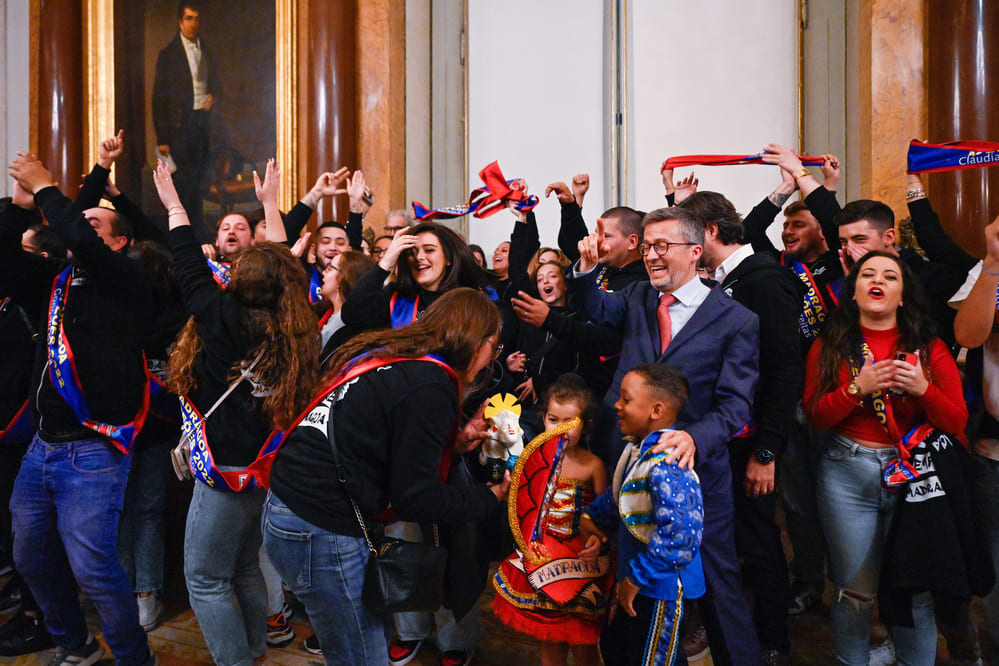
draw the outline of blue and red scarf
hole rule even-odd
[[[243,493],[252,491],[260,487],[258,478],[252,470],[253,463],[246,469],[223,471],[217,467],[207,441],[205,419],[186,395],[180,395],[182,426],[182,432],[191,442],[190,467],[194,478],[215,489],[235,493]],[[269,436],[257,454],[256,460],[276,452],[280,445],[284,436],[284,431],[275,430]]]
[[[88,409],[75,364],[75,359],[63,326],[65,307],[73,266],[68,266],[55,278],[50,301],[47,328],[48,371],[53,386],[70,407],[82,425],[109,439],[121,451],[127,454],[144,423],[149,407],[149,374],[144,357],[145,386],[142,391],[142,402],[139,412],[130,423],[123,425],[106,424],[93,419]]]
[[[308,296],[310,303],[315,304],[323,302],[322,285],[322,276],[314,264],[311,273]]]
[[[219,262],[206,257],[207,264],[211,270],[213,277],[218,285],[224,288],[228,286],[231,279],[231,264],[227,262]]]
[[[832,309],[825,301],[822,291],[808,267],[802,262],[790,259],[786,252],[781,252],[781,263],[791,269],[795,274],[806,286],[803,309],[799,317],[799,327],[806,339],[813,340],[818,337],[825,319]],[[830,293],[830,297],[834,299],[831,307],[838,306],[834,295]]]
[[[415,217],[419,220],[424,221],[459,217],[472,213],[474,217],[482,219],[504,210],[508,202],[515,202],[518,211],[529,211],[538,205],[539,199],[534,195],[527,196],[523,189],[514,186],[518,180],[506,180],[495,160],[480,171],[479,176],[485,185],[472,191],[467,204],[430,209],[415,201],[412,202]]]
[[[28,407],[28,400],[25,400],[8,424],[0,431],[0,446],[9,443],[16,443],[26,441],[30,439],[34,430],[31,415],[31,411]]]
[[[383,367],[402,361],[417,360],[431,362],[442,368],[452,381],[460,394],[460,381],[455,371],[438,355],[427,355],[415,358],[376,358],[366,354],[347,363],[331,382],[324,387],[313,400],[294,421],[287,432],[291,432],[324,400],[339,387],[371,370]],[[269,489],[269,480],[272,467],[284,438],[284,432],[274,432],[247,471],[253,478],[255,483]],[[453,453],[454,438],[457,432],[457,416],[445,447],[439,470],[439,481],[443,483],[450,469]],[[192,453],[192,471],[195,458]]]
[[[983,141],[956,141],[939,144],[934,144],[915,140],[910,141],[907,159],[909,173],[950,171],[995,166],[999,166],[999,143]]]
[[[664,167],[669,169],[681,167],[706,165],[711,166],[745,165],[752,164],[768,164],[762,160],[762,153],[748,155],[736,155],[702,154],[675,156],[665,160]],[[824,164],[824,160],[820,157],[804,156],[798,156],[804,166],[820,166]]]

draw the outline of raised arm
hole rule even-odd
[[[51,289],[53,276],[58,272],[57,264],[51,260],[25,251],[21,244],[22,233],[31,225],[38,222],[33,196],[15,180],[13,185],[12,200],[0,213],[0,294],[14,298],[29,315],[32,321],[38,321],[47,302],[46,298]]]
[[[507,206],[516,219],[510,238],[510,246],[508,258],[508,271],[509,283],[507,294],[512,295],[520,291],[531,292],[531,282],[528,270],[531,259],[540,247],[539,234],[536,217],[533,211],[518,211],[511,201]]]
[[[751,244],[755,252],[770,251],[780,251],[783,249],[774,246],[767,235],[766,231],[780,212],[784,204],[797,188],[797,184],[789,172],[779,168],[782,182],[743,219],[744,240]]]
[[[978,260],[970,255],[954,242],[943,229],[939,217],[932,207],[926,195],[920,176],[916,174],[907,174],[907,188],[906,199],[917,241],[930,260],[946,264],[959,273],[965,274],[978,264]]]
[[[194,317],[197,324],[216,330],[223,330],[222,319],[222,292],[215,283],[190,224],[188,216],[181,203],[167,165],[160,159],[153,175],[156,188],[161,201],[168,211],[170,248],[173,258],[175,270],[185,308]]]
[[[140,265],[121,252],[127,241],[124,236],[116,236],[110,241],[103,240],[76,206],[55,187],[51,174],[35,156],[19,153],[20,157],[10,167],[10,172],[19,182],[21,187],[35,194],[35,202],[41,210],[53,229],[73,255],[76,262],[87,270],[89,276],[101,285],[105,292],[132,304],[145,306],[149,295],[149,282],[145,272]]]
[[[985,236],[987,255],[983,262],[981,272],[971,291],[958,310],[954,324],[955,337],[958,343],[965,347],[974,348],[983,345],[992,333],[997,314],[997,289],[999,289],[999,216],[985,228]]]
[[[356,169],[347,185],[347,191],[349,198],[349,216],[346,230],[350,247],[357,251],[361,251],[362,247],[363,219],[370,208],[373,201],[371,190],[367,185],[363,173]]]
[[[269,158],[266,165],[265,178],[261,181],[257,172],[253,171],[254,184],[257,197],[264,209],[266,225],[266,240],[272,242],[285,243],[288,238],[277,202],[281,171],[279,165],[274,158]]]
[[[320,175],[312,188],[288,213],[283,220],[288,238],[298,238],[301,234],[302,229],[306,226],[313,212],[317,208],[323,197],[330,197],[346,193],[346,189],[342,189],[343,184],[349,175],[348,167],[342,167],[335,172],[326,172]]]
[[[558,244],[563,253],[573,262],[579,258],[577,244],[588,234],[581,210],[582,196],[589,187],[589,174],[578,174],[573,180],[573,187],[572,191],[564,182],[556,182],[549,185],[545,193],[546,199],[552,192],[556,194],[561,207],[561,218],[558,236]],[[581,193],[577,200],[574,194],[578,189]]]

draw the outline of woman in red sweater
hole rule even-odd
[[[967,418],[958,370],[945,345],[937,338],[917,279],[897,256],[873,251],[861,259],[844,283],[840,307],[829,316],[823,333],[808,355],[804,401],[807,415],[816,428],[835,430],[835,438],[819,464],[817,491],[820,517],[829,548],[831,576],[836,587],[831,615],[834,649],[841,664],[868,664],[870,621],[876,596],[884,544],[897,496],[882,486],[882,469],[897,456],[901,437],[925,421],[947,432],[962,432]],[[914,627],[891,627],[899,664],[933,663],[937,639],[931,596],[918,593],[913,600]]]

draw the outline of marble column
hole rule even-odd
[[[859,13],[860,142],[861,162],[859,166],[862,197],[884,201],[894,210],[897,220],[909,216],[904,199],[906,188],[906,157],[909,140],[926,135],[926,104],[924,90],[924,0],[862,0]]]
[[[999,1],[951,2],[944,0],[927,0],[927,31],[926,48],[928,114],[928,139],[933,142],[960,140],[984,140],[999,141],[999,116],[991,106],[999,93],[999,36],[995,32],[999,24]],[[999,167],[990,167],[923,175],[934,207],[951,236],[971,254],[984,257],[984,226],[999,214]]]
[[[82,3],[78,0],[40,0],[38,25],[39,35],[37,130],[37,155],[49,169],[64,193],[75,192],[80,182],[80,175],[83,171],[84,118],[83,73],[83,26]]]
[[[358,8],[356,0],[309,0],[307,9],[308,20],[299,37],[305,44],[308,61],[306,65],[308,74],[304,90],[305,102],[303,112],[304,126],[299,133],[301,149],[305,156],[306,169],[303,192],[310,187],[320,173],[346,165],[353,170],[358,164],[358,136],[359,98],[357,55],[358,41]],[[346,224],[349,211],[347,197],[338,197],[336,204],[336,219]]]

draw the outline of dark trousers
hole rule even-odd
[[[752,616],[760,643],[766,649],[775,649],[784,654],[791,652],[786,619],[790,595],[788,570],[781,540],[781,532],[776,520],[776,493],[755,497],[747,497],[744,488],[746,468],[754,447],[752,439],[734,440],[730,447],[735,515],[735,538],[736,550],[742,562],[744,582],[752,591],[754,600]]]
[[[761,663],[761,653],[748,604],[742,590],[742,579],[735,545],[732,477],[726,454],[722,453],[702,462],[696,469],[701,481],[704,509],[704,530],[701,553],[707,589],[707,593],[700,601],[701,614],[708,637],[713,663],[717,666],[733,664],[739,666],[753,666]]]
[[[682,602],[653,600],[640,594],[634,599],[633,608],[637,612],[634,618],[618,606],[615,616],[600,638],[600,652],[606,666],[643,666],[650,663],[658,666],[687,665],[687,661],[682,644],[682,635],[673,629],[679,625],[678,608],[682,610]]]

